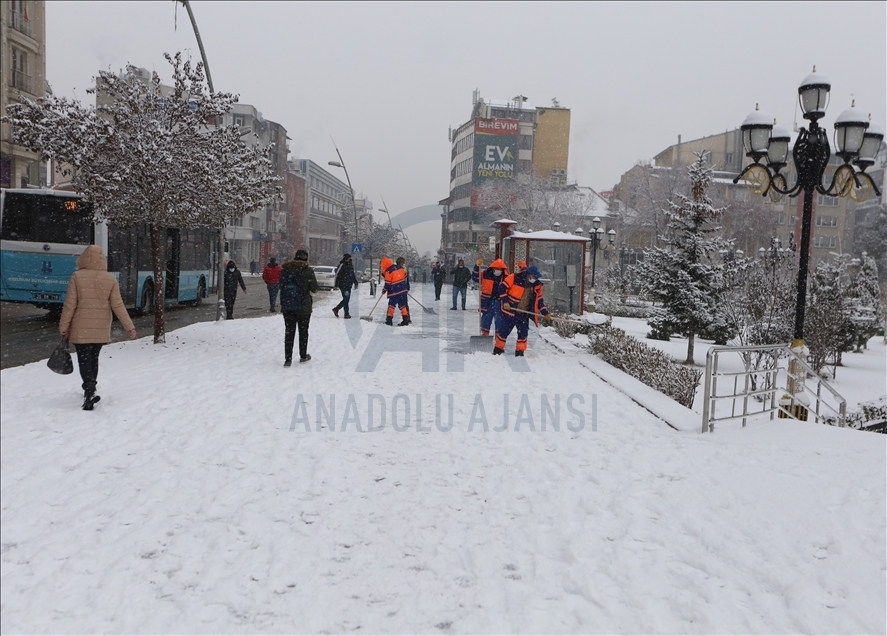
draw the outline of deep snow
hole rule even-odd
[[[258,632],[419,633],[884,633],[887,628],[885,543],[885,436],[783,420],[722,429],[711,435],[675,431],[581,366],[581,353],[564,353],[533,337],[526,360],[451,352],[476,331],[476,312],[448,312],[449,300],[436,303],[427,286],[412,292],[441,316],[426,316],[414,305],[415,326],[394,330],[358,319],[373,306],[362,296],[351,321],[336,320],[329,311],[339,294],[318,294],[312,326],[310,363],[283,369],[281,316],[193,325],[168,334],[168,345],[156,348],[147,338],[103,350],[99,388],[103,399],[91,414],[79,410],[79,378],[55,376],[41,362],[0,372],[2,453],[2,632],[254,633]],[[340,431],[349,394],[365,431],[370,394],[384,396],[388,419],[382,432],[360,432],[353,421]],[[390,410],[397,393],[406,394],[412,410],[409,430],[394,431]],[[317,429],[316,396],[336,398],[336,430]],[[541,431],[542,398],[561,403],[560,430]],[[434,401],[442,393],[441,428],[447,428],[447,394],[453,394],[453,429],[443,433],[435,424]],[[385,353],[370,371],[376,346],[426,347],[426,353]],[[468,425],[480,394],[490,430]],[[310,431],[292,419],[301,395]],[[416,393],[422,396],[422,432],[416,431]],[[511,408],[507,432],[493,431],[503,424],[505,395]]]

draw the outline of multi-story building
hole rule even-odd
[[[6,106],[19,100],[20,95],[35,100],[45,96],[46,80],[45,13],[45,2],[41,0],[3,0],[0,9],[0,56],[3,67],[0,73],[0,115],[6,115]],[[11,142],[12,127],[4,122],[0,128],[0,187],[26,187],[30,185],[47,185],[46,164],[40,160],[39,154]]]
[[[345,225],[354,224],[351,215],[351,192],[349,186],[310,159],[297,159],[290,162],[290,169],[305,179],[304,208],[307,212],[307,241],[312,263],[330,265],[338,263],[343,249],[350,248],[346,243]]]
[[[570,110],[556,105],[549,108],[535,107],[527,103],[527,98],[520,95],[509,101],[483,100],[475,90],[471,118],[450,133],[451,151],[451,166],[449,196],[444,201],[445,210],[442,231],[442,247],[445,251],[458,250],[472,250],[487,243],[494,207],[490,203],[492,193],[508,188],[520,175],[550,180],[556,184],[565,184],[567,180],[569,144]]]
[[[619,200],[626,210],[637,210],[642,204],[638,195],[654,192],[655,188],[646,187],[638,188],[638,179],[665,179],[670,169],[686,167],[697,159],[696,153],[702,153],[705,161],[714,170],[712,191],[726,207],[725,224],[735,228],[743,225],[743,218],[729,218],[737,214],[744,214],[753,204],[764,211],[767,231],[750,232],[743,248],[746,253],[769,247],[772,238],[780,239],[787,246],[791,237],[796,242],[800,241],[803,195],[795,198],[783,197],[776,201],[753,194],[745,188],[742,180],[733,185],[732,179],[751,161],[745,154],[742,144],[741,131],[737,129],[685,142],[678,136],[678,143],[668,147],[656,155],[649,166],[636,165],[624,174],[614,189],[614,198]],[[850,198],[817,194],[813,204],[813,222],[811,237],[811,259],[813,263],[829,257],[835,253],[853,253],[855,228],[857,221],[856,204]],[[832,154],[823,181],[829,183],[835,171],[844,161]],[[649,232],[636,234],[636,247],[644,247],[655,243],[654,237]],[[794,164],[792,160],[782,171],[789,185],[797,182]],[[867,207],[879,204],[872,202],[863,205]],[[664,191],[659,194],[664,197],[670,196]],[[874,165],[870,171],[878,169]]]

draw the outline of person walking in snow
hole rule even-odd
[[[278,292],[279,294],[281,267],[278,265],[275,257],[271,257],[267,266],[264,268],[262,276],[268,290],[270,305],[270,312],[275,314]]]
[[[85,248],[76,261],[77,269],[70,278],[59,324],[60,335],[75,345],[84,395],[83,410],[93,410],[94,404],[101,399],[96,393],[100,351],[103,345],[111,342],[112,311],[133,340],[136,336],[136,330],[122,300],[116,277],[107,271],[107,263],[101,246],[92,245]]]
[[[459,259],[456,267],[451,272],[454,278],[452,286],[452,305],[451,310],[457,310],[457,303],[459,294],[461,294],[461,306],[462,310],[466,310],[466,305],[467,287],[472,275],[471,271],[465,266],[463,259]]]
[[[536,266],[531,266],[518,273],[508,275],[500,285],[500,296],[502,300],[502,317],[500,325],[496,331],[493,355],[501,355],[504,351],[507,338],[513,328],[517,326],[517,341],[514,356],[523,357],[527,346],[529,320],[532,318],[537,326],[541,315],[548,325],[552,321],[543,298],[543,286],[539,279],[541,275]]]
[[[396,307],[399,307],[402,317],[402,322],[397,326],[407,326],[411,323],[408,300],[409,283],[406,270],[400,265],[393,263],[389,257],[382,257],[380,267],[385,280],[383,291],[387,293],[388,306],[385,324],[392,327]]]
[[[440,300],[441,291],[445,280],[446,272],[443,266],[439,262],[435,262],[432,266],[432,270],[431,274],[435,292],[435,300]]]
[[[281,310],[285,324],[285,339],[284,344],[285,358],[284,367],[291,367],[295,335],[298,330],[300,363],[307,363],[312,358],[307,352],[309,336],[309,326],[312,310],[312,293],[316,293],[319,288],[314,270],[308,264],[308,251],[298,249],[292,261],[287,261],[282,265],[280,298]]]
[[[500,300],[500,286],[508,274],[506,263],[501,259],[496,259],[485,269],[480,273],[480,310],[482,314],[481,319],[481,335],[488,336],[492,327],[497,331],[500,324],[501,311]]]
[[[350,298],[352,289],[358,289],[358,281],[353,268],[352,258],[350,254],[344,254],[336,270],[334,285],[334,290],[338,289],[341,293],[343,299],[332,310],[337,319],[339,316],[339,310],[344,309],[344,319],[351,319],[349,308]]]
[[[226,319],[233,319],[233,311],[238,291],[237,290],[239,285],[246,294],[247,290],[241,273],[233,260],[227,263],[224,275],[224,289],[223,293],[226,310]]]

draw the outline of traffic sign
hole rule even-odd
[[[351,253],[352,255],[357,254],[361,254],[362,256],[362,251],[363,247],[362,244],[358,243],[352,243],[351,246]]]

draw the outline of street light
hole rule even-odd
[[[788,131],[771,123],[772,119],[757,110],[748,116],[741,126],[743,142],[747,156],[754,160],[733,181],[743,178],[747,188],[756,194],[769,195],[774,202],[786,195],[793,198],[803,193],[803,206],[795,317],[792,348],[801,351],[804,345],[804,324],[812,217],[813,198],[816,192],[824,195],[847,196],[857,202],[865,201],[873,191],[880,196],[876,183],[865,171],[874,161],[884,136],[882,127],[870,125],[863,112],[855,107],[855,102],[836,119],[834,137],[836,153],[844,162],[836,171],[829,186],[825,187],[821,182],[831,154],[826,132],[817,122],[825,115],[831,84],[825,76],[816,72],[815,68],[798,87],[799,102],[804,118],[810,121],[809,129],[801,128],[792,152],[797,174],[796,184],[790,188],[780,171],[787,163],[789,140]],[[767,156],[767,165],[760,163]]]
[[[592,222],[594,228],[588,232],[591,240],[592,256],[592,271],[591,288],[595,289],[596,269],[596,253],[603,240],[603,235],[608,234],[608,245],[601,248],[602,250],[613,245],[616,232],[612,229],[607,232],[600,227],[601,221],[599,217],[595,217]]]
[[[355,237],[355,241],[359,242],[358,221],[354,189],[351,184],[349,175],[342,156],[334,142],[334,146],[340,161],[329,161],[327,165],[342,168],[345,173],[349,188],[351,197],[351,203],[353,214],[353,218]]]

